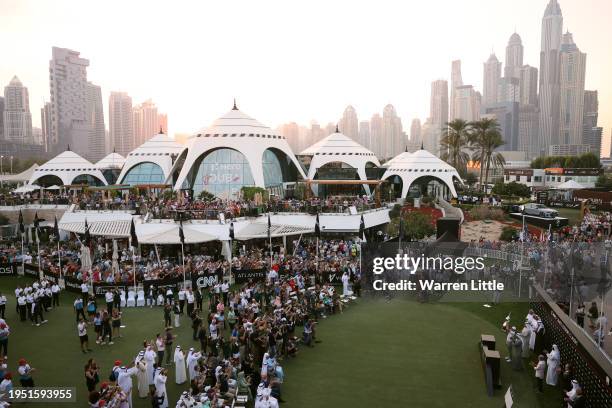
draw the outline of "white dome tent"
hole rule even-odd
[[[236,198],[243,186],[254,186],[271,189],[284,189],[286,185],[305,177],[301,167],[284,137],[240,111],[234,103],[234,108],[213,122],[211,126],[191,136],[186,145],[186,150],[175,166],[176,170],[182,165],[174,190],[193,190],[195,197],[204,190],[222,198]]]
[[[147,184],[172,184],[172,170],[178,158],[185,148],[163,133],[159,133],[128,154],[125,160],[122,170],[117,179],[118,184],[140,185]]]
[[[324,138],[301,152],[300,156],[310,159],[307,177],[312,181],[317,176],[318,170],[333,163],[340,163],[343,167],[348,166],[355,169],[360,180],[367,180],[366,171],[367,166],[380,167],[379,161],[374,153],[342,133],[336,127],[336,132]],[[364,186],[367,192],[369,192],[369,186]]]
[[[126,160],[123,156],[113,151],[95,164],[96,168],[100,170],[109,184],[114,184],[117,180],[117,178],[121,171]]]
[[[28,184],[36,184],[45,187],[53,185],[90,184],[91,185],[108,185],[103,175],[96,166],[73,151],[68,146],[68,149],[42,165],[38,167],[33,171]]]
[[[424,177],[435,179],[447,186],[452,196],[457,197],[456,190],[453,183],[455,179],[462,183],[462,181],[456,169],[426,150],[422,149],[412,153],[404,152],[390,160],[385,166],[387,169],[382,178],[385,180],[395,176],[399,177],[402,182],[401,198],[406,198],[410,188],[415,181]]]

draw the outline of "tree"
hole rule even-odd
[[[502,166],[506,163],[502,154],[495,150],[504,144],[497,119],[484,118],[471,124],[472,131],[470,137],[470,144],[475,153],[473,157],[474,161],[480,164],[480,185],[482,188],[483,182],[483,171],[484,173],[484,184],[486,185],[488,181],[488,175],[492,164],[495,166]]]
[[[595,182],[595,187],[604,189],[607,191],[612,191],[612,177],[609,176],[605,174],[601,174],[597,179],[596,184]]]
[[[600,160],[594,153],[586,153],[579,156],[542,156],[535,159],[531,162],[531,168],[541,169],[551,167],[574,168],[601,168]]]
[[[421,240],[435,233],[435,229],[433,225],[432,217],[428,214],[423,213],[416,211],[411,211],[404,218],[403,224],[404,234],[407,239],[412,239]]]
[[[508,196],[529,197],[531,193],[529,187],[523,184],[514,181],[509,183],[499,182],[495,184],[492,190],[492,193],[497,195]]]
[[[468,172],[464,178],[465,183],[470,187],[474,187],[472,186],[477,183],[478,179],[476,175],[472,172]]]
[[[467,121],[460,119],[455,119],[454,121],[448,122],[446,128],[443,129],[442,138],[440,142],[440,148],[442,152],[441,158],[450,164],[461,173],[465,173],[467,163],[469,159],[469,156],[466,150],[469,145],[470,125]]]

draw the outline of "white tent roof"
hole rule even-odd
[[[374,153],[342,133],[336,132],[326,137],[302,151],[299,155],[334,155],[345,156],[349,155],[362,157],[364,161],[367,160],[379,162]],[[367,159],[368,155],[372,159]]]
[[[115,152],[113,152],[108,155],[96,163],[96,167],[99,169],[118,169],[122,168],[126,160],[123,156]]]
[[[33,173],[35,169],[40,166],[35,163],[27,169],[22,172],[18,174],[4,174],[0,175],[0,180],[7,182],[27,182],[31,178]]]
[[[193,167],[202,156],[215,149],[224,148],[233,149],[244,155],[249,165],[255,186],[265,187],[265,182],[263,170],[263,156],[267,149],[273,149],[276,153],[280,152],[288,158],[297,169],[298,173],[304,176],[301,166],[291,149],[285,137],[242,112],[235,107],[213,122],[210,127],[200,130],[189,139],[186,145],[187,153],[174,189],[180,189]]]
[[[140,244],[180,244],[179,228],[179,224],[173,223],[147,223],[136,225],[136,231]],[[207,233],[195,228],[188,223],[183,223],[183,231],[186,244],[191,244],[200,243],[217,240],[216,236]]]
[[[402,197],[406,197],[409,189],[413,182],[417,179],[424,176],[429,176],[434,177],[444,182],[450,190],[453,196],[457,196],[453,180],[455,178],[461,181],[461,178],[455,168],[426,150],[421,149],[413,153],[404,152],[390,160],[385,166],[387,169],[383,176],[383,180],[396,175],[402,179]]]
[[[557,186],[556,189],[565,190],[584,189],[585,187],[579,183],[573,180],[569,180]]]
[[[163,172],[166,183],[171,177],[171,172],[175,161],[172,157],[177,158],[183,151],[185,147],[162,133],[156,135],[128,154],[126,158],[121,172],[117,180],[122,183],[126,173],[136,165],[147,162],[151,162],[160,166]]]
[[[40,186],[31,184],[32,185],[27,185],[17,188],[14,191],[13,189],[13,193],[26,193],[34,191],[40,189]]]
[[[43,176],[51,175],[56,176],[61,179],[64,185],[72,184],[73,180],[80,175],[90,175],[100,180],[103,184],[107,185],[105,178],[96,166],[76,153],[70,150],[66,150],[37,168],[33,172],[29,180],[30,185]]]

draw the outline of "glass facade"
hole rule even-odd
[[[151,162],[144,162],[133,167],[127,172],[122,181],[123,184],[135,185],[150,184],[162,184],[165,182],[163,171],[159,165]]]
[[[197,172],[193,181],[192,189],[196,197],[203,191],[207,191],[216,196],[225,199],[234,199],[238,197],[240,191],[243,186],[253,186],[254,182],[250,167],[245,156],[239,152],[232,149],[222,148],[213,151],[206,155],[197,168]]]
[[[272,187],[281,185],[283,182],[283,178],[282,167],[280,162],[277,156],[271,150],[265,150],[263,157],[263,164],[264,182],[266,187]]]

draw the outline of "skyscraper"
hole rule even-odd
[[[420,119],[416,118],[414,119],[413,119],[411,123],[410,134],[410,142],[413,143],[421,143],[422,139],[421,134],[421,123]]]
[[[482,103],[485,105],[490,105],[494,104],[499,100],[497,99],[498,93],[498,87],[501,75],[501,67],[502,65],[493,52],[488,59],[483,65],[483,88]]]
[[[575,44],[571,33],[567,32],[563,36],[560,55],[560,131],[559,144],[564,144],[577,145],[582,144],[583,113],[584,103],[584,96],[586,61],[586,54],[581,52]]]
[[[148,99],[141,104],[133,108],[133,121],[134,143],[135,147],[139,146],[160,132],[159,123],[159,117],[157,107],[151,99]]]
[[[510,36],[506,49],[505,64],[504,73],[504,77],[508,77],[519,78],[519,71],[523,64],[523,57],[524,51],[521,38],[516,32]]]
[[[42,137],[44,149],[45,152],[49,151],[49,140],[51,136],[52,122],[51,123],[52,113],[52,107],[50,102],[45,102],[43,107],[41,109],[41,117]]]
[[[402,127],[401,120],[397,115],[396,111],[393,105],[389,104],[383,108],[382,127],[382,139],[379,143],[383,143],[382,158],[392,158],[403,150],[405,142],[402,138]]]
[[[358,129],[358,120],[356,112],[354,108],[349,104],[345,109],[342,117],[339,122],[339,128],[341,133],[362,144],[362,142],[358,138],[359,134]]]
[[[437,80],[431,83],[430,112],[431,133],[429,136],[428,144],[431,148],[427,149],[433,154],[439,156],[439,151],[440,139],[443,129],[448,121],[448,83],[444,80]]]
[[[363,145],[365,147],[369,149],[371,149],[372,144],[370,138],[370,125],[369,121],[365,120],[366,121],[360,121],[359,124],[359,143]]]
[[[597,126],[598,122],[598,92],[595,90],[591,91],[587,89],[584,93],[583,127],[583,144],[587,144],[591,146],[591,152],[601,155],[601,147],[603,128]]]
[[[100,87],[89,82],[87,85],[87,117],[89,124],[89,131],[87,144],[83,149],[84,152],[83,157],[93,162],[101,160],[106,154],[106,134],[102,96]]]
[[[132,106],[132,98],[125,92],[111,92],[109,99],[109,128],[110,148],[120,154],[125,156],[136,147],[134,143],[134,132]]]
[[[528,159],[533,159],[540,155],[540,147],[538,138],[539,132],[539,112],[538,107],[534,104],[521,104],[519,106],[519,125],[518,146],[518,150],[526,152]]]
[[[455,102],[456,88],[463,85],[461,69],[461,60],[453,60],[452,63],[451,77],[450,104],[450,119],[452,120],[456,118],[456,114],[454,110],[455,108]]]
[[[380,114],[376,113],[371,117],[370,124],[370,138],[371,144],[370,149],[375,153],[377,157],[382,158],[384,157],[384,144],[388,142],[383,139],[383,120]]]
[[[14,76],[10,82],[4,89],[3,136],[5,140],[22,144],[33,144],[32,135],[32,124],[31,115],[29,107],[29,97],[27,88],[25,88],[17,76]]]
[[[479,92],[474,89],[472,85],[463,85],[455,88],[455,98],[454,109],[455,119],[462,119],[468,121],[474,121],[479,120],[480,116],[481,100],[481,96]]]
[[[537,68],[525,65],[520,68],[519,74],[520,96],[520,104],[531,105],[537,106],[538,102],[538,89],[537,85],[538,77],[538,72]]]
[[[547,152],[551,144],[559,144],[560,86],[560,55],[563,19],[560,7],[556,0],[550,0],[546,8],[542,21],[540,63],[540,90],[539,95],[540,117],[540,129],[539,133],[540,145],[540,151]]]
[[[4,114],[3,116],[4,108],[4,97],[2,96],[0,96],[0,140],[4,140]]]
[[[83,156],[87,154],[87,144],[90,134],[90,126],[87,115],[88,111],[89,89],[86,70],[89,65],[89,60],[80,57],[79,52],[63,48],[52,47],[52,58],[49,64],[51,115],[51,127],[48,142],[50,151],[58,153],[66,149],[69,144],[80,147],[72,149]]]

